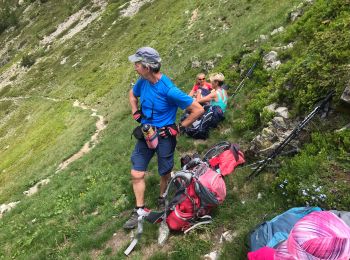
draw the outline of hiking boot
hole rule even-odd
[[[164,210],[165,208],[165,198],[163,197],[159,197],[157,201],[157,205],[159,210]]]
[[[124,229],[132,229],[136,227],[137,227],[138,223],[138,217],[141,216],[147,216],[149,214],[150,210],[146,208],[140,208],[138,209],[134,208],[132,212],[131,217],[127,220],[123,226]]]

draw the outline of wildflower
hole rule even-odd
[[[284,188],[284,184],[282,183],[278,186],[282,189]]]
[[[327,197],[325,194],[321,194],[320,193],[319,198],[324,201]]]

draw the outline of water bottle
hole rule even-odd
[[[148,124],[144,124],[142,127],[142,131],[144,135],[145,140],[147,144],[148,148],[152,149],[156,149],[158,145],[158,135],[156,131]]]

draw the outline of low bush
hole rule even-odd
[[[32,66],[35,62],[36,60],[34,56],[32,55],[27,55],[23,56],[23,57],[21,61],[21,65],[22,67],[26,67],[28,68]]]
[[[8,28],[12,26],[16,26],[18,23],[18,19],[16,14],[15,11],[11,10],[11,8],[7,5],[4,7],[6,8],[0,9],[0,34],[2,33]]]
[[[342,209],[346,210],[350,202],[350,196],[348,189],[350,180],[348,174],[349,163],[350,147],[350,131],[345,131],[336,134],[326,133],[316,133],[312,135],[312,142],[304,147],[303,152],[299,155],[288,161],[280,170],[275,182],[275,187],[278,193],[282,195],[290,206],[301,205],[314,205],[329,209],[335,208],[339,210]]]

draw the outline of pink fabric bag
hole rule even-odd
[[[323,259],[332,260],[350,260],[350,227],[334,214],[328,211],[321,211],[319,212],[313,212],[298,221],[293,228],[287,240],[280,244],[276,250],[275,259],[278,260],[301,260],[305,259],[310,260],[325,260]]]
[[[224,181],[222,175],[218,173],[210,168],[208,168],[206,172],[198,178],[199,182],[213,193],[214,193],[219,202],[222,203],[224,200],[226,196],[226,186]]]
[[[248,255],[248,260],[272,260],[276,259],[274,257],[275,251],[273,248],[267,247],[263,247],[253,252],[249,252]]]

